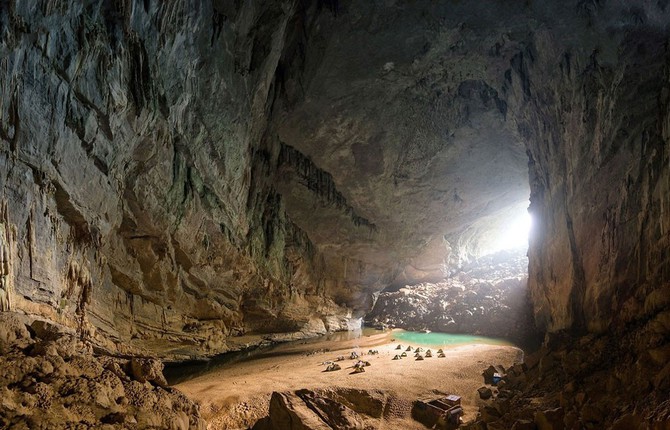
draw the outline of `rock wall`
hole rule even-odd
[[[506,87],[515,124],[528,147],[531,190],[531,211],[536,222],[530,242],[530,284],[538,325],[548,330],[573,329],[578,332],[616,330],[632,323],[643,323],[670,305],[670,239],[668,207],[670,192],[669,87],[668,12],[666,3],[632,6],[623,2],[580,2],[574,10],[575,24],[538,30],[512,59]]]
[[[0,309],[27,312],[71,326],[106,349],[132,351],[146,349],[169,357],[210,354],[240,347],[254,339],[245,338],[234,344],[225,340],[245,333],[298,332],[307,335],[345,328],[356,321],[344,301],[340,307],[324,291],[323,260],[305,233],[286,216],[282,200],[272,186],[280,145],[267,132],[277,63],[292,40],[288,33],[300,31],[319,6],[296,1],[256,2],[115,1],[95,3],[58,1],[10,2],[0,7],[0,208]]]
[[[528,2],[511,5],[495,2],[383,2],[280,0],[265,2],[114,1],[99,3],[45,1],[2,3],[0,16],[0,309],[26,312],[69,325],[103,349],[136,352],[144,348],[170,358],[211,354],[241,347],[280,332],[292,338],[350,327],[372,306],[374,294],[387,285],[437,280],[481,247],[492,228],[476,220],[493,219],[530,197],[536,224],[529,250],[529,281],[536,320],[543,330],[602,330],[648,318],[669,305],[668,203],[669,187],[668,7],[665,1],[632,5],[623,1]]]

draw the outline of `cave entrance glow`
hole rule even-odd
[[[512,212],[509,217],[500,221],[497,233],[493,233],[493,238],[488,253],[494,253],[499,251],[510,250],[527,249],[529,233],[532,225],[532,217],[524,207],[516,213]]]
[[[527,251],[529,245],[528,241],[533,221],[528,211],[529,201],[525,200],[518,203],[508,205],[489,215],[480,218],[473,222],[465,231],[461,233],[457,243],[459,262],[465,264],[475,261],[484,256],[505,251]]]

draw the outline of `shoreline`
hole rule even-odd
[[[393,340],[396,330],[344,340],[335,341],[322,337],[309,342],[300,341],[277,345],[266,353],[254,354],[253,358],[234,362],[234,366],[222,365],[174,386],[201,405],[202,416],[210,422],[209,429],[247,428],[268,413],[270,397],[273,391],[291,391],[305,388],[320,390],[347,388],[382,391],[392,397],[397,404],[398,414],[382,423],[386,429],[419,429],[423,426],[410,418],[411,403],[418,398],[443,393],[452,393],[462,396],[466,422],[474,419],[481,403],[475,390],[484,384],[481,372],[490,365],[509,366],[523,358],[523,351],[515,346],[474,344],[450,346],[444,349],[446,358],[428,358],[418,362],[411,356],[402,360],[392,360],[399,343],[406,346],[408,342]],[[364,373],[356,374],[350,372],[355,361],[347,359],[340,362],[342,370],[326,373],[323,363],[334,360],[341,355],[348,356],[353,349],[361,353],[361,358],[371,363]],[[369,349],[379,350],[379,354],[367,355]]]
[[[270,341],[249,346],[243,349],[222,353],[206,358],[181,361],[164,362],[164,374],[170,386],[177,385],[215,371],[220,368],[243,361],[251,361],[257,359],[303,353],[303,347],[314,344],[352,341],[376,337],[382,345],[385,340],[390,342],[394,340],[395,334],[400,332],[413,333],[412,331],[400,328],[390,328],[383,331],[372,327],[365,327],[359,330],[334,332],[318,336],[290,341]],[[525,355],[529,353],[524,347],[517,345],[506,339],[490,338],[485,336],[454,333],[430,332],[431,333],[455,336],[473,337],[477,340],[482,339],[489,340],[493,342],[464,341],[436,346],[432,344],[412,341],[418,345],[434,348],[450,348],[475,344],[509,346],[522,350]],[[395,339],[399,343],[413,343],[406,340]]]

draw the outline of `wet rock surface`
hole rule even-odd
[[[207,427],[200,417],[199,407],[174,388],[165,387],[161,362],[152,358],[127,359],[95,355],[90,344],[82,341],[72,333],[50,324],[50,330],[44,330],[45,322],[8,312],[0,312],[0,347],[3,351],[0,361],[0,427],[16,429],[61,429],[84,428],[119,429],[183,429],[203,430]]]
[[[462,333],[504,338],[523,344],[537,343],[538,335],[534,324],[527,285],[527,259],[524,251],[506,251],[483,257],[459,270],[454,270],[450,277],[439,283],[425,283],[401,288],[396,291],[385,291],[380,294],[373,309],[365,318],[366,324],[374,326],[382,325],[418,331],[428,330],[452,333]]]

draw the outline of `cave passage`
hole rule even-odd
[[[645,430],[670,429],[670,25],[670,0],[384,1],[355,0],[165,1],[0,0],[0,370],[0,428],[49,428],[94,427],[203,429],[230,410],[241,420],[218,427],[249,428],[266,413],[271,395],[280,420],[254,429],[285,428],[281,416],[296,416],[287,405],[381,404],[347,416],[348,428],[376,427],[385,411],[403,410],[395,428],[412,430],[411,403],[432,390],[461,390],[471,428],[603,428]],[[246,375],[237,375],[235,388],[201,379],[203,409],[166,387],[161,362],[201,360],[270,343],[297,341],[360,328],[363,318],[368,325],[499,337],[523,346],[529,339],[542,339],[542,347],[522,365],[516,348],[480,350],[486,363],[503,364],[505,390],[479,387],[483,368],[456,350],[469,380],[450,383],[445,362],[394,360],[391,337],[368,342],[379,365],[340,379],[357,378],[361,391],[336,393],[339,400],[317,398],[315,382],[328,384],[332,374],[319,366],[337,357],[323,351],[318,363],[306,344],[300,356],[282,357],[282,377],[268,361],[263,374],[284,393],[266,393],[252,415],[233,397],[243,390]],[[402,390],[405,380],[415,387],[397,404],[391,391],[380,393],[372,375],[385,375],[396,377],[383,389]],[[299,366],[300,386],[280,379]],[[434,366],[441,380],[432,382],[422,365]],[[310,420],[324,421],[308,407],[302,406]],[[355,346],[342,341],[338,355]],[[523,234],[532,215],[529,240]]]

